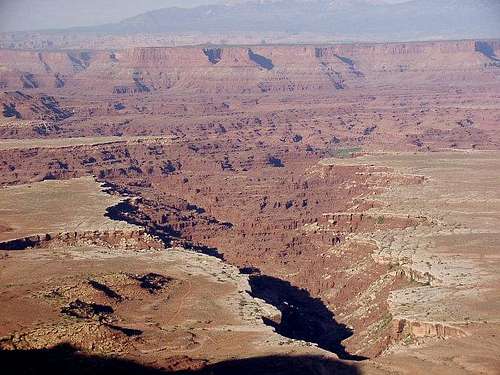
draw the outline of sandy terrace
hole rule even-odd
[[[36,139],[0,139],[0,150],[20,149],[41,148],[60,148],[80,146],[90,146],[120,143],[136,143],[152,141],[167,141],[171,138],[163,137],[151,136],[141,137],[143,136],[131,137],[127,137],[110,136],[106,137],[86,137],[64,138]]]
[[[105,216],[106,208],[120,203],[121,199],[103,192],[101,185],[91,177],[82,178],[63,181],[46,181],[38,183],[4,188],[0,189],[0,241],[6,241],[41,234],[52,234],[74,232],[124,230],[132,230],[137,228],[124,222],[115,221]]]

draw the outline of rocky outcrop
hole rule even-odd
[[[61,233],[37,235],[6,241],[0,243],[0,250],[24,250],[30,248],[45,248],[59,246],[81,246],[86,244],[114,248],[142,248],[149,249],[151,248],[160,249],[164,248],[164,244],[158,239],[148,235],[144,229],[139,229],[135,230],[124,230],[81,232]]]
[[[393,339],[397,341],[417,340],[427,338],[431,338],[446,339],[456,337],[466,337],[468,336],[467,332],[460,328],[437,322],[432,322],[412,321],[404,319],[396,320],[393,321]]]
[[[379,228],[389,229],[404,228],[417,225],[420,221],[414,218],[390,215],[377,215],[377,216],[361,213],[334,213],[330,214],[323,214],[321,220],[317,223],[335,232],[348,233],[354,233],[371,232],[376,230]]]

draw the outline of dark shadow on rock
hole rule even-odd
[[[3,106],[3,116],[6,117],[14,117],[18,119],[21,119],[22,117],[20,113],[16,110],[16,108],[15,104],[10,104],[8,105],[4,103]]]
[[[20,250],[25,250],[36,246],[39,245],[40,241],[35,236],[32,238],[25,238],[13,240],[2,242],[0,244],[0,250],[7,250],[11,251]]]
[[[261,67],[267,70],[272,70],[274,67],[272,60],[256,53],[254,53],[250,48],[248,51],[249,59]]]
[[[264,275],[253,275],[249,278],[252,296],[263,300],[279,309],[282,315],[280,323],[265,319],[266,324],[273,326],[278,333],[286,337],[316,343],[320,348],[336,353],[341,359],[358,360],[363,360],[368,358],[349,354],[341,342],[353,335],[353,331],[345,325],[336,321],[333,314],[321,300],[310,296],[308,291],[295,287],[288,282],[272,277]]]
[[[186,374],[192,374],[197,373],[205,375],[213,374],[214,375],[312,375],[360,375],[361,373],[353,364],[337,361],[323,357],[317,356],[269,356],[261,357],[226,361],[209,366],[197,372],[186,372]]]
[[[496,56],[495,51],[493,47],[490,43],[483,41],[476,41],[475,44],[475,51],[478,52],[482,53],[482,54],[490,59],[498,62],[500,59]]]
[[[144,227],[148,234],[152,235],[160,239],[164,243],[165,247],[170,247],[172,244],[172,238],[180,238],[180,233],[169,227],[165,227],[160,230],[151,224],[153,221],[145,214],[139,211],[137,207],[133,206],[129,200],[127,200],[117,204],[117,205],[107,208],[105,216],[116,221],[124,221],[130,224]]]
[[[220,253],[218,249],[216,248],[200,244],[196,244],[188,241],[178,241],[178,242],[174,244],[183,247],[184,249],[207,255],[214,257],[221,260],[224,260],[224,255]]]
[[[210,63],[215,64],[219,63],[222,59],[222,55],[223,51],[221,48],[206,48],[202,50],[204,51],[203,52],[207,57]]]
[[[353,365],[319,356],[273,356],[231,360],[209,365],[205,361],[193,360],[191,365],[188,357],[183,357],[179,360],[166,361],[174,368],[178,367],[180,362],[182,368],[192,368],[188,370],[176,371],[168,368],[158,368],[142,365],[136,362],[116,357],[107,357],[85,354],[69,344],[62,344],[50,349],[32,350],[0,351],[0,361],[2,365],[2,373],[9,375],[13,374],[20,375],[114,375],[163,375],[170,374],[187,375],[191,374],[208,375],[312,375],[360,375],[360,371]]]
[[[201,244],[197,244],[182,238],[182,233],[172,228],[168,223],[164,225],[158,225],[147,215],[131,203],[130,198],[114,206],[107,208],[105,216],[116,221],[124,221],[131,224],[144,227],[147,233],[160,239],[166,248],[179,246],[192,251],[215,257],[222,260],[224,259],[223,255],[215,248]],[[216,221],[212,222],[227,228],[231,228],[233,224],[227,223],[220,223]]]
[[[107,327],[111,329],[122,333],[129,337],[141,336],[143,333],[143,331],[141,330],[131,328],[123,327],[111,324],[105,324]]]

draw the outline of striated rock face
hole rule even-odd
[[[320,47],[308,46],[275,46],[207,48],[193,47],[167,48],[137,48],[121,50],[116,52],[98,51],[48,52],[0,50],[0,84],[2,88],[11,90],[22,89],[96,90],[106,93],[126,94],[159,91],[241,94],[275,92],[327,92],[343,88],[386,84],[401,85],[405,82],[414,81],[423,84],[459,77],[467,77],[486,82],[494,78],[499,64],[497,55],[500,45],[499,41],[456,41],[444,42],[337,45]]]
[[[149,235],[142,229],[137,230],[130,230],[122,231],[118,230],[108,231],[101,231],[64,233],[36,235],[18,239],[0,242],[0,250],[24,250],[30,248],[47,248],[59,246],[80,246],[89,244],[113,248],[138,248],[142,247],[146,248],[161,249],[165,247],[160,240]]]

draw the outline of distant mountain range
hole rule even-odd
[[[223,5],[201,6],[189,9],[177,8],[168,8],[152,11],[112,24],[88,28],[81,28],[77,30],[110,33],[180,33],[191,32],[214,33],[241,32],[266,32],[309,33],[327,34],[349,40],[412,40],[433,39],[500,38],[500,0],[414,0],[401,3],[390,3],[380,0],[262,0],[258,1],[236,1]]]

